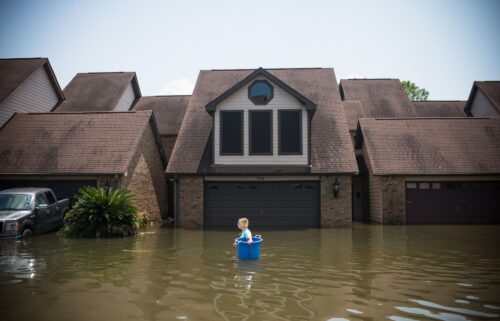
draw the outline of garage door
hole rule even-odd
[[[319,205],[320,191],[319,182],[294,181],[296,182],[205,182],[205,226],[218,228],[229,227],[234,228],[239,217],[248,217],[252,228],[274,228],[278,227],[289,228],[315,228],[320,226],[320,209]]]
[[[79,189],[84,186],[96,186],[96,180],[0,180],[0,190],[12,188],[25,187],[45,187],[50,188],[55,192],[57,199],[68,198],[73,202],[73,196],[77,194]]]
[[[500,223],[500,182],[406,182],[406,212],[408,224],[483,224]]]

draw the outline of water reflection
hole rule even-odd
[[[231,244],[235,233],[219,231],[156,230],[128,239],[96,240],[64,240],[51,233],[37,237],[29,244],[18,242],[0,242],[0,319],[77,320],[352,320],[486,320],[500,319],[500,257],[500,234],[495,226],[384,227],[380,226],[355,225],[353,229],[339,230],[275,231],[257,231],[265,237],[259,261],[239,261]],[[30,306],[30,309],[13,309],[17,306]]]

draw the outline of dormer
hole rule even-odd
[[[301,165],[306,166],[310,165],[310,125],[317,105],[263,68],[259,68],[252,73],[206,105],[206,111],[213,116],[213,164],[218,165]]]
[[[126,111],[131,110],[134,105],[140,98],[141,94],[136,74],[135,72],[98,72],[94,73],[78,73],[64,89],[64,93],[66,100],[54,111],[59,112],[85,112],[108,111]]]
[[[0,59],[0,128],[5,123],[16,113],[41,112],[48,112],[58,105],[64,100],[64,96],[59,86],[57,79],[47,58],[14,58],[12,59]]]

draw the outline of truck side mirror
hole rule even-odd
[[[48,208],[48,205],[46,204],[39,204],[41,205],[37,205],[36,208],[38,210],[44,210]]]

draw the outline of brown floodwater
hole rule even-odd
[[[350,229],[334,229],[295,231],[252,231],[263,235],[263,241],[260,261],[238,261],[232,241],[237,231],[196,231],[177,229],[159,229],[144,233],[134,238],[102,240],[75,240],[61,239],[54,233],[35,237],[28,243],[0,240],[0,320],[229,320],[389,320],[398,321],[421,320],[500,320],[500,226],[372,226],[359,224]]]

